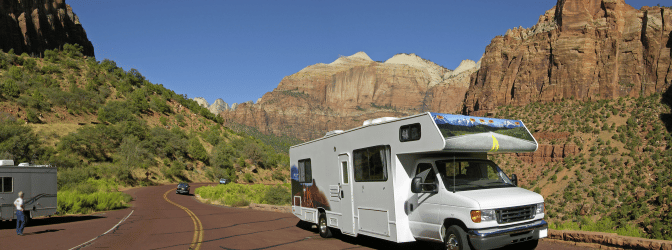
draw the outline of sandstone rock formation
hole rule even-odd
[[[459,68],[460,72],[456,73],[437,65],[414,54],[398,54],[383,63],[373,61],[365,52],[359,52],[353,55],[339,58],[328,64],[320,63],[309,66],[294,74],[284,78],[275,90],[264,95],[256,104],[249,102],[236,105],[236,108],[220,113],[228,121],[255,127],[262,132],[289,135],[305,140],[321,137],[328,131],[336,129],[347,129],[360,126],[364,120],[386,116],[404,116],[429,111],[453,113],[461,111],[463,99],[469,85],[469,76],[477,70],[477,62],[465,61]]]
[[[199,104],[201,106],[208,109],[211,113],[216,114],[216,115],[224,111],[226,111],[230,109],[229,105],[220,98],[216,99],[214,103],[211,106],[204,97],[196,97],[192,99]]]
[[[647,7],[637,10],[628,5],[622,0],[558,0],[557,5],[540,17],[536,25],[528,29],[518,28],[507,31],[504,36],[495,37],[485,51],[480,70],[472,76],[472,81],[466,96],[463,113],[482,112],[503,105],[523,105],[533,102],[549,102],[571,97],[584,100],[591,99],[610,99],[625,96],[649,95],[655,92],[664,92],[672,81],[671,51],[672,43],[669,38],[672,32],[672,12],[669,8]]]
[[[214,114],[219,114],[219,113],[230,109],[229,105],[220,98],[217,98],[214,103],[208,107],[209,111]]]
[[[42,55],[45,50],[50,49],[61,48],[65,43],[78,44],[83,47],[83,54],[87,56],[94,56],[94,49],[92,44],[88,39],[86,33],[81,24],[69,5],[65,4],[65,0],[34,0],[30,1],[14,0],[0,0],[0,49],[6,52],[13,48],[16,54],[26,53],[36,55]]]

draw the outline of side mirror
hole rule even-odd
[[[437,193],[438,188],[436,184],[434,183],[422,183],[422,178],[420,177],[416,177],[412,179],[411,187],[411,191],[414,193]],[[423,190],[423,185],[425,188],[425,190]]]
[[[518,186],[518,179],[516,174],[512,174],[512,176],[511,180],[515,186]]]

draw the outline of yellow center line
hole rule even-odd
[[[172,201],[167,198],[167,194],[171,191],[176,190],[174,189],[169,189],[163,196],[166,201],[184,210],[191,218],[194,224],[194,234],[192,242],[189,249],[197,250],[200,249],[201,244],[203,239],[203,228],[202,224],[200,220],[191,210]]]

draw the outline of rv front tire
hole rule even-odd
[[[329,238],[332,237],[332,233],[330,229],[327,225],[326,215],[324,213],[320,213],[320,216],[318,222],[318,229],[321,237],[325,238]]]
[[[470,248],[466,233],[462,228],[456,225],[451,225],[446,231],[444,238],[444,243],[445,249],[450,250],[470,250]]]

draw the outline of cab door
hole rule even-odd
[[[414,193],[409,201],[406,209],[409,216],[409,222],[410,228],[414,236],[418,238],[433,239],[441,240],[439,233],[441,225],[439,219],[439,215],[441,207],[441,196],[439,192],[440,189],[438,179],[437,172],[431,163],[417,163],[414,177],[420,177],[423,184],[435,184],[433,185],[423,185],[423,190],[427,193]]]
[[[341,154],[338,158],[338,164],[340,171],[340,199],[342,218],[339,223],[339,227],[342,233],[350,235],[355,235],[353,205],[354,202],[352,194],[352,173],[349,154]]]

